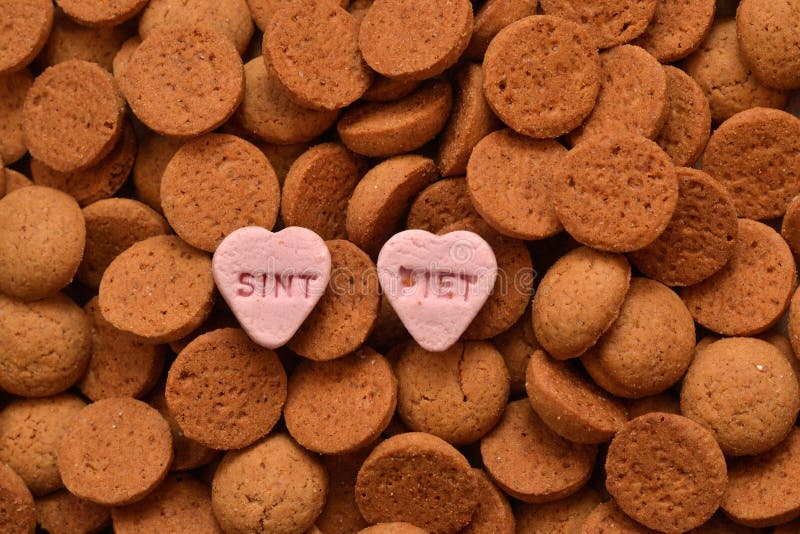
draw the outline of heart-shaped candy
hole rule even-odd
[[[456,342],[483,306],[493,288],[497,274],[497,264],[493,251],[483,238],[470,231],[456,231],[440,236],[421,230],[407,230],[394,235],[381,249],[377,262],[379,280],[385,295],[408,331],[422,348],[436,352],[445,350]]]
[[[254,342],[268,348],[275,348],[283,345],[294,335],[324,293],[330,277],[331,257],[325,242],[313,231],[300,227],[289,227],[275,233],[260,227],[252,226],[235,230],[221,242],[213,255],[212,270],[217,287],[244,330]]]

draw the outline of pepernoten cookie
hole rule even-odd
[[[536,14],[538,0],[488,0],[481,5],[474,18],[474,27],[471,39],[467,48],[464,52],[464,56],[469,59],[478,60],[482,59],[485,52],[492,39],[505,27],[520,19]]]
[[[53,24],[54,14],[54,7],[51,0],[36,0],[21,2],[17,0],[1,0],[0,5],[0,18],[7,23],[0,34],[0,75],[20,70],[29,64],[37,55],[47,40]]]
[[[77,532],[89,534],[96,534],[102,531],[110,522],[110,512],[109,508],[75,496],[66,490],[59,490],[35,501],[37,523],[45,530],[51,534],[73,534]]]
[[[645,31],[654,15],[657,8],[658,0],[605,0],[601,1],[591,0],[540,0],[541,8],[546,14],[558,16],[587,25],[596,44],[600,48],[608,48],[628,42],[640,35]]]
[[[148,131],[140,140],[136,159],[133,170],[133,184],[136,198],[148,205],[154,210],[161,214],[163,213],[160,196],[160,186],[164,171],[172,157],[183,144],[184,140],[158,135]]]
[[[601,502],[600,495],[589,486],[570,496],[551,503],[537,504],[524,503],[518,506],[515,511],[515,515],[517,532],[535,534],[554,533],[565,534],[578,533],[589,515]]]
[[[34,534],[36,530],[36,510],[33,498],[24,481],[7,465],[0,463],[0,530],[10,533],[29,534]]]
[[[643,48],[663,63],[672,63],[689,55],[700,46],[711,28],[716,10],[716,0],[701,0],[690,2],[679,0],[658,0],[653,18],[645,30],[633,43]]]
[[[578,531],[581,534],[656,534],[656,531],[650,529],[638,523],[625,514],[612,499],[603,503],[599,504],[591,511]]]
[[[110,73],[113,68],[113,60],[121,46],[130,35],[132,29],[126,24],[108,27],[89,27],[79,24],[57,11],[53,26],[49,37],[37,60],[42,66],[52,66],[65,61],[77,59],[98,64]]]
[[[797,23],[798,10],[800,5],[796,0],[789,0],[782,2],[771,2],[763,0],[741,0],[736,13],[737,34],[741,51],[746,62],[752,69],[758,79],[768,86],[780,89],[800,89],[800,53],[797,46],[800,36],[800,27]]]
[[[23,69],[18,72],[0,75],[0,114],[5,118],[0,125],[0,158],[5,165],[10,165],[24,156],[27,151],[23,130],[23,107],[26,94],[33,84],[34,78],[28,70]]]
[[[328,474],[329,480],[329,486],[325,505],[315,524],[324,532],[342,532],[355,533],[368,526],[356,503],[355,485],[359,469],[371,451],[369,446],[353,453],[333,456],[322,456],[321,460]]]
[[[106,3],[98,3],[91,0],[57,0],[57,3],[67,16],[86,26],[116,26],[134,17],[147,4],[148,0],[118,0]]]
[[[462,177],[437,180],[428,186],[419,193],[410,206],[406,220],[406,229],[420,229],[434,233],[446,226],[457,222],[463,219],[478,216],[467,193],[466,180]]]
[[[663,66],[667,76],[668,99],[666,120],[660,132],[654,139],[670,157],[676,166],[692,166],[702,154],[710,137],[712,121],[709,103],[700,85],[682,70],[671,66]]]
[[[423,534],[428,532],[409,523],[403,522],[390,522],[388,523],[379,523],[364,529],[358,531],[358,534]]]
[[[792,199],[786,208],[786,211],[781,222],[781,235],[788,245],[796,257],[800,257],[800,194]],[[8,169],[6,172],[8,179]]]
[[[493,338],[492,342],[501,354],[503,358],[510,377],[510,391],[513,396],[525,393],[525,385],[528,360],[533,353],[541,347],[534,334],[530,311],[527,311],[511,328]]]

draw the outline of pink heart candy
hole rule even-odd
[[[406,230],[395,235],[382,247],[377,260],[378,277],[385,295],[410,334],[422,348],[433,352],[444,351],[456,342],[483,306],[493,288],[497,274],[497,264],[493,251],[486,241],[471,231],[456,231],[440,236],[421,230]]]
[[[215,251],[212,262],[212,271],[217,287],[242,327],[253,341],[264,347],[275,348],[284,345],[296,332],[324,293],[330,277],[331,263],[330,252],[322,238],[312,231],[302,227],[289,227],[275,233],[261,227],[251,226],[238,229],[226,237]]]

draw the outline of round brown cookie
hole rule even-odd
[[[159,379],[164,368],[166,352],[165,346],[145,343],[130,334],[116,329],[103,318],[96,297],[87,303],[84,309],[92,324],[92,341],[91,356],[85,373],[77,385],[81,392],[88,398],[94,401],[112,397],[138,397],[148,393]]]
[[[371,102],[386,102],[398,100],[410,94],[420,86],[421,81],[388,78],[374,73],[372,84],[362,97],[362,99]]]
[[[280,189],[276,175],[265,155],[254,145],[233,135],[212,133],[187,142],[177,151],[167,166],[162,177],[160,197],[165,216],[176,233],[189,244],[203,250],[212,252],[227,235],[237,229],[246,226],[258,226],[272,230],[277,218],[280,201]]]
[[[131,57],[142,41],[141,37],[134,35],[123,43],[115,55],[112,62],[112,72],[116,78],[119,78],[129,62]]]
[[[468,218],[441,228],[437,233],[440,235],[459,230],[471,231],[483,238],[492,248],[497,262],[498,274],[490,296],[461,337],[470,340],[484,340],[498,335],[512,327],[523,315],[530,301],[535,274],[530,254],[523,241],[510,238],[496,232],[480,218]]]
[[[86,404],[82,399],[69,393],[57,396],[40,399],[19,399],[11,402],[0,411],[0,461],[8,465],[21,477],[32,494],[39,496],[50,493],[62,487],[57,465],[56,454],[58,443],[73,418]]]
[[[791,200],[788,205],[781,223],[781,235],[788,245],[795,256],[800,258],[800,194]],[[6,169],[7,181],[9,171]]]
[[[533,410],[528,400],[524,398],[508,404],[500,422],[481,442],[480,449],[485,469],[496,483],[509,495],[525,502],[550,502],[569,496],[581,488],[588,480],[593,469],[597,451],[596,446],[572,443],[562,438],[549,429]]]
[[[127,506],[112,508],[113,527],[115,534],[146,534],[158,532],[194,532],[200,534],[223,534],[212,510],[210,487],[186,474],[173,474],[164,480],[159,487],[139,502]]]
[[[252,342],[242,330],[234,328],[224,328],[201,335],[192,341],[178,356],[169,371],[166,384],[166,400],[170,412],[175,418],[186,436],[211,448],[219,450],[238,449],[249,445],[269,433],[279,418],[286,399],[287,379],[282,364],[275,353]]]
[[[595,346],[591,348],[581,357],[583,365],[595,381],[604,389],[615,395],[627,398],[638,398],[661,393],[681,379],[695,354],[695,331],[692,316],[677,294],[658,282],[645,278],[632,278],[629,290],[616,321]]]
[[[547,186],[551,169],[559,165],[568,151],[555,140],[537,140],[528,138],[506,129],[488,134],[472,150],[467,168],[467,189],[474,208],[494,229],[503,234],[520,239],[540,239],[554,235],[563,229],[548,201]]]
[[[763,531],[759,529],[755,529],[735,523],[720,511],[719,511],[708,521],[705,524],[690,531],[693,534],[761,534]],[[783,531],[777,526],[773,534],[789,534],[794,531]]]
[[[460,452],[444,441],[430,434],[411,432],[392,437],[375,447],[359,471],[355,487],[357,504],[365,519],[371,523],[399,521],[409,522],[428,531],[440,533],[455,533],[469,523],[478,505],[479,493],[477,478],[466,459]]]
[[[418,155],[404,155],[385,160],[369,170],[355,186],[347,206],[345,228],[349,239],[371,256],[376,256],[382,246],[401,223],[413,198],[424,188],[437,178],[436,166],[432,160]]]
[[[358,472],[371,450],[367,448],[354,453],[334,456],[322,456],[321,460],[328,474],[329,480],[329,488],[324,508],[316,521],[316,525],[324,532],[334,532],[355,533],[368,526],[356,504],[355,485]]]
[[[249,134],[270,143],[287,144],[309,142],[330,128],[338,117],[338,111],[315,110],[302,107],[291,100],[286,90],[262,57],[256,57],[244,65],[245,81],[244,97],[232,120]]]
[[[568,153],[551,175],[550,188],[550,200],[558,218],[570,234],[579,242],[597,249],[615,252],[628,252],[643,248],[653,242],[666,228],[677,205],[679,194],[678,181],[674,167],[669,158],[654,142],[639,136],[619,134],[610,136],[594,136],[582,142]]]
[[[169,162],[180,147],[184,144],[183,140],[158,135],[148,131],[140,141],[137,156],[133,170],[133,181],[136,197],[156,211],[162,214],[160,191],[163,174]]]
[[[654,412],[660,412],[680,415],[680,401],[677,395],[670,390],[658,394],[637,399],[631,399],[626,401],[629,419],[633,419],[646,414]]]
[[[671,66],[664,66],[667,77],[668,91],[668,97],[667,116],[664,125],[655,140],[659,145],[670,157],[675,165],[682,166],[692,166],[702,154],[710,137],[711,129],[711,116],[709,104],[699,84],[683,71]]]
[[[651,54],[662,63],[672,63],[685,57],[700,47],[703,41],[709,32],[714,21],[716,6],[715,0],[688,1],[684,0],[658,0],[654,16],[644,32],[632,43],[643,48]]]
[[[684,379],[681,391],[681,413],[710,430],[725,453],[730,456],[757,455],[774,447],[784,439],[794,425],[800,406],[796,375],[786,359],[776,347],[765,341],[749,338],[729,338],[715,342],[697,354]]]
[[[12,169],[5,169],[5,193],[8,194],[23,187],[33,186],[33,182],[26,176]]]
[[[213,130],[225,122],[234,112],[241,102],[244,94],[244,72],[241,59],[232,43],[221,33],[208,27],[172,26],[168,25],[151,31],[130,58],[128,65],[119,78],[120,86],[134,114],[147,126],[159,134],[184,137],[199,135]],[[151,2],[144,14],[153,6],[167,2]],[[214,5],[224,4],[215,0]]]
[[[564,359],[578,357],[596,343],[618,317],[630,285],[631,269],[624,256],[602,252],[586,247],[580,247],[565,254],[546,272],[534,294],[532,309],[533,328],[538,342],[555,358]]]
[[[716,122],[722,122],[737,113],[753,107],[783,108],[787,105],[788,93],[767,87],[759,82],[741,58],[737,41],[736,22],[732,19],[723,19],[716,22],[701,47],[684,61],[683,66],[688,74],[700,85],[709,102],[712,119]]]
[[[44,397],[57,394],[69,388],[83,375],[90,357],[91,334],[90,323],[81,309],[72,300],[60,293],[34,302],[23,302],[0,294],[0,344],[3,348],[3,357],[0,361],[0,388],[11,394],[27,397]]]
[[[302,226],[310,229],[325,239],[341,239],[346,236],[345,225],[348,202],[356,185],[364,173],[365,165],[361,159],[338,143],[324,143],[315,146],[302,153],[290,167],[283,185],[281,200],[281,217],[286,226]]]
[[[562,362],[552,359],[543,350],[537,350],[531,355],[526,374],[526,390],[532,407],[547,426],[562,437],[577,443],[604,443],[610,441],[614,435],[627,421],[627,411],[622,403],[608,395],[584,376],[568,362]]]
[[[466,180],[461,177],[458,178],[449,178],[436,181],[422,190],[412,203],[406,219],[406,229],[420,229],[434,233],[439,231],[443,227],[469,217],[478,217],[467,192]]]
[[[428,352],[412,341],[408,344],[395,365],[398,382],[398,412],[404,424],[411,430],[433,434],[456,446],[462,446],[479,440],[497,424],[508,401],[510,380],[502,356],[490,343],[482,341],[459,341],[443,352]]]
[[[599,48],[608,48],[628,42],[642,34],[646,29],[655,15],[658,0],[605,0],[601,1],[591,0],[540,0],[541,9],[547,14],[561,17],[587,25],[592,37]]]
[[[427,531],[415,526],[410,523],[400,522],[391,522],[387,523],[380,523],[358,531],[358,534],[422,534],[427,533]]]
[[[479,141],[498,127],[498,121],[486,101],[483,91],[483,73],[480,65],[467,61],[454,75],[458,87],[450,119],[440,138],[436,159],[437,167],[442,176],[464,175],[470,155]]]
[[[162,343],[180,339],[202,324],[210,313],[212,307],[214,288],[210,258],[204,253],[192,248],[176,236],[155,236],[136,243],[115,258],[104,273],[99,290],[99,303],[102,314],[114,327],[132,333],[153,343]]]
[[[54,14],[54,8],[51,0],[33,0],[21,2],[17,0],[1,0],[0,5],[0,17],[5,23],[3,29],[0,33],[0,74],[5,74],[23,69],[35,58],[47,40],[53,24]]]
[[[691,420],[678,415],[655,412],[630,421],[616,434],[609,447],[606,462],[606,488],[623,511],[641,524],[665,532],[685,532],[706,522],[719,507],[728,482],[725,457],[710,432]]]
[[[711,136],[703,156],[702,169],[727,188],[732,195],[739,216],[754,219],[776,218],[783,215],[789,202],[800,193],[800,119],[783,111],[766,108],[754,108],[739,113],[724,122]]]
[[[96,64],[78,60],[70,60],[49,68],[36,78],[26,97],[23,109],[23,125],[26,144],[32,156],[54,170],[68,172],[90,167],[98,163],[111,152],[122,134],[125,102],[112,75]]]
[[[130,122],[125,122],[122,135],[110,153],[92,167],[68,172],[62,172],[52,169],[36,158],[32,158],[30,167],[33,180],[35,184],[61,190],[71,195],[83,207],[97,201],[111,197],[122,187],[130,174],[136,158],[136,139],[134,130]]]
[[[798,24],[798,12],[800,4],[797,0],[787,0],[783,2],[773,2],[761,0],[742,0],[739,4],[736,14],[737,35],[741,52],[746,62],[752,69],[757,78],[767,86],[779,89],[800,89],[800,51],[797,46],[800,41],[800,24]]]
[[[796,285],[796,267],[791,251],[779,234],[767,225],[748,219],[738,219],[738,234],[733,255],[727,264],[715,274],[699,283],[682,289],[680,295],[694,318],[701,325],[716,333],[727,336],[744,336],[763,332],[778,322],[786,310]]]
[[[734,253],[738,231],[738,221],[733,199],[726,188],[702,171],[683,167],[675,169],[679,183],[679,197],[677,207],[668,226],[656,240],[645,248],[632,252],[629,256],[632,263],[645,275],[670,286],[686,286],[696,284],[717,272],[727,263]]]
[[[601,499],[597,492],[589,487],[586,487],[580,491],[568,497],[550,503],[538,504],[525,503],[518,506],[515,511],[517,532],[536,534],[554,533],[559,534],[577,534],[591,512],[601,503]]]
[[[81,24],[87,26],[116,26],[136,16],[148,2],[148,0],[117,0],[110,2],[97,2],[93,0],[56,0],[56,2],[66,15]]]
[[[601,84],[601,64],[597,50],[591,37],[584,27],[574,22],[551,16],[530,16],[513,23],[500,31],[490,44],[484,57],[484,89],[488,103],[500,119],[519,133],[537,138],[554,138],[573,130],[592,112]]]
[[[110,511],[107,507],[82,499],[73,495],[66,490],[61,490],[35,500],[37,523],[50,534],[73,534],[77,533],[98,534],[110,524]]]
[[[86,224],[86,243],[82,261],[75,277],[88,287],[97,288],[108,265],[121,253],[136,242],[153,236],[167,234],[170,230],[166,220],[148,206],[132,199],[120,198],[109,198],[92,203],[82,210]]]
[[[721,504],[722,510],[737,523],[752,527],[764,527],[782,524],[800,516],[800,431],[795,427],[781,444],[769,451],[758,456],[737,458],[731,461],[728,472],[729,483]]]
[[[138,501],[157,487],[167,474],[173,454],[171,437],[168,424],[157,411],[140,401],[130,398],[119,397],[102,400],[89,405],[80,411],[65,432],[58,446],[58,466],[65,486],[74,495],[106,506],[120,506]]]
[[[488,532],[499,534],[515,534],[515,519],[507,498],[492,482],[482,469],[472,468],[478,483],[478,505],[468,526],[461,530],[459,534],[482,534]]]
[[[144,40],[163,27],[174,27],[179,26],[193,28],[204,26],[213,28],[227,37],[229,41],[233,43],[238,53],[242,54],[246,50],[254,31],[253,24],[247,4],[245,0],[193,0],[189,2],[170,0],[150,0],[147,6],[143,11],[139,20],[139,34]]]
[[[76,59],[96,63],[109,72],[113,70],[113,60],[122,45],[131,35],[131,29],[129,25],[123,25],[111,27],[87,27],[79,24],[66,17],[59,11],[56,15],[52,30],[47,42],[37,58],[37,63],[44,67],[52,66],[62,62]]]
[[[316,458],[292,441],[288,435],[279,432],[245,449],[228,452],[219,465],[214,476],[212,488],[212,506],[218,521],[225,532],[282,533],[301,533],[311,527],[323,508],[328,488],[328,479],[325,469]]]
[[[51,296],[70,283],[80,263],[84,248],[86,231],[84,218],[77,203],[66,194],[47,187],[22,187],[6,195],[0,201],[0,291],[8,295],[25,300],[34,300]]]
[[[768,331],[757,336],[757,338],[767,342],[774,346],[789,363],[793,370],[794,374],[797,378],[800,385],[800,361],[796,356],[789,337],[777,331]]]
[[[582,534],[655,534],[656,532],[638,523],[626,515],[612,499],[602,504],[598,504],[588,516],[579,531]]]
[[[0,530],[13,534],[34,534],[36,530],[36,511],[33,498],[24,481],[7,465],[0,463]]]
[[[432,140],[444,127],[450,114],[453,98],[450,83],[443,79],[436,79],[421,86],[418,90],[399,100],[387,102],[369,102],[357,104],[347,110],[337,124],[337,130],[343,143],[354,152],[371,157],[388,157],[416,150]]]
[[[596,105],[583,124],[569,135],[569,141],[574,146],[593,136],[605,137],[625,132],[655,139],[666,122],[669,106],[667,75],[662,66],[654,57],[638,46],[624,45],[600,53],[601,71],[601,83]]]
[[[264,34],[263,45],[264,55],[269,58],[274,73],[294,100],[306,107],[314,109],[335,110],[345,107],[360,98],[371,84],[371,72],[362,59],[358,44],[358,27],[347,11],[334,2],[319,2],[315,0],[294,0],[290,2],[281,2],[273,14]]]
[[[489,44],[499,31],[520,19],[536,14],[538,0],[487,0],[480,7],[474,18],[474,29],[469,43],[464,53],[465,58],[476,60],[482,59]]]
[[[287,429],[294,439],[306,449],[323,454],[339,454],[352,452],[372,444],[388,425],[394,413],[397,402],[397,381],[388,361],[372,349],[365,347],[345,357],[325,362],[302,361],[293,372],[289,383],[284,414]]]
[[[411,80],[422,80],[436,76],[455,64],[469,43],[473,27],[472,4],[467,0],[408,1],[404,0],[376,0],[365,15],[361,23],[358,42],[365,61],[373,70],[387,77]]]
[[[377,319],[374,328],[366,342],[369,346],[374,347],[385,355],[393,366],[404,343],[408,340],[409,334],[391,304],[388,300],[385,293],[382,292],[380,306]]]
[[[0,75],[0,116],[5,117],[0,124],[0,158],[5,165],[13,164],[28,152],[23,133],[23,106],[26,94],[35,80],[28,70],[24,69],[17,72]]]
[[[495,337],[491,340],[503,357],[510,376],[510,394],[518,395],[526,393],[525,386],[527,366],[531,354],[541,348],[534,334],[530,311],[528,310],[511,328]]]
[[[171,350],[176,354],[182,351],[192,341],[201,335],[209,332],[223,328],[239,328],[240,326],[236,318],[224,299],[215,299],[213,304],[211,313],[200,326],[182,338],[168,343]],[[291,355],[284,354],[286,363],[292,360]]]
[[[295,335],[287,344],[288,348],[300,355],[313,360],[321,361],[335,359],[354,351],[362,345],[371,332],[376,321],[380,304],[379,287],[376,268],[368,255],[351,242],[343,240],[331,240],[326,242],[331,254],[331,276],[326,292]]]
[[[256,145],[267,157],[276,173],[280,185],[283,186],[287,175],[294,162],[305,152],[311,147],[308,143],[298,143],[286,145],[281,145],[262,142],[257,142]]]

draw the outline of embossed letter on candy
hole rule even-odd
[[[440,236],[421,230],[408,230],[394,235],[382,248],[377,261],[378,275],[383,291],[402,322],[418,344],[428,351],[442,351],[452,346],[466,329],[485,303],[494,285],[497,274],[497,263],[491,247],[477,234],[467,231],[456,231]]]
[[[330,253],[324,241],[312,231],[302,227],[288,227],[275,234],[261,227],[251,226],[238,229],[225,238],[215,251],[212,264],[213,275],[218,289],[243,328],[254,342],[268,348],[275,348],[283,345],[293,336],[324,293],[330,277],[331,263]]]

